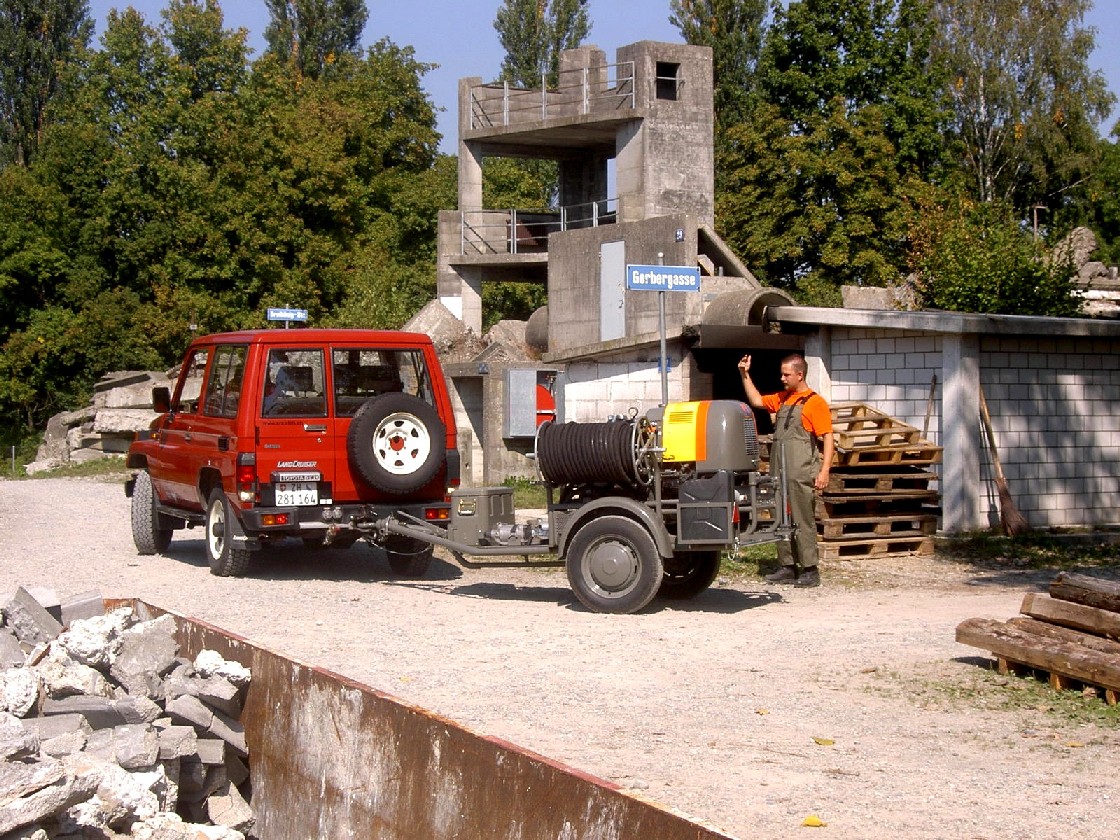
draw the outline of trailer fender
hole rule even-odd
[[[562,527],[557,544],[558,554],[562,557],[566,556],[568,545],[572,536],[589,520],[604,515],[622,515],[636,520],[646,528],[653,538],[662,557],[667,558],[673,555],[673,542],[661,519],[648,506],[626,497],[603,497],[584,504],[578,510],[573,511]]]

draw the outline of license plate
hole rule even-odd
[[[279,482],[275,484],[276,506],[302,506],[315,505],[319,503],[317,485],[313,482]]]

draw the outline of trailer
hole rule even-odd
[[[657,596],[680,599],[696,597],[716,579],[723,553],[743,546],[789,539],[791,531],[783,477],[761,472],[758,435],[753,411],[741,401],[715,400],[670,403],[639,416],[637,411],[599,423],[543,423],[537,430],[533,453],[547,498],[544,518],[528,519],[514,511],[511,487],[456,488],[445,520],[432,521],[400,511],[355,526],[377,543],[396,536],[398,552],[410,544],[418,554],[440,545],[465,566],[563,566],[576,598],[590,610],[605,613],[636,613]]]

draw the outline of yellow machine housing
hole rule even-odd
[[[661,427],[662,461],[667,464],[695,463],[697,472],[713,472],[720,469],[735,471],[757,470],[759,466],[759,453],[757,429],[753,412],[746,404],[731,399],[672,403],[647,413],[647,418]]]

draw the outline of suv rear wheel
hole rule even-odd
[[[233,530],[231,522],[234,515],[220,486],[211,491],[208,502],[206,516],[206,536],[205,543],[207,556],[212,574],[219,576],[241,576],[247,571],[251,553],[246,549],[234,547],[232,537]]]
[[[415,492],[427,485],[438,474],[445,457],[444,446],[445,430],[436,409],[418,397],[401,393],[389,393],[374,398],[362,405],[351,422],[347,440],[347,453],[351,466],[369,485],[384,492],[399,495]]]

